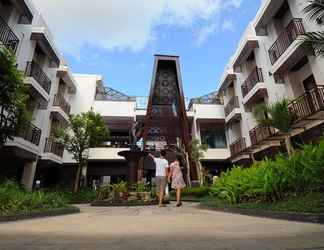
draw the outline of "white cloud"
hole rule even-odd
[[[223,21],[222,25],[222,29],[226,31],[234,31],[235,29],[234,25],[230,20],[226,20],[224,21]]]
[[[51,29],[63,50],[68,53],[77,54],[85,47],[96,48],[103,48],[111,50],[117,49],[118,50],[129,49],[133,51],[137,51],[142,49],[151,41],[157,38],[158,34],[156,34],[155,29],[158,25],[167,25],[185,27],[192,26],[199,22],[204,22],[209,23],[225,9],[237,8],[243,0],[90,0],[33,0],[47,21]],[[201,43],[216,29],[217,25],[213,24],[202,29],[197,38]]]
[[[200,45],[204,43],[215,31],[217,27],[216,24],[217,23],[211,23],[211,24],[204,26],[198,31],[197,36],[197,44]]]

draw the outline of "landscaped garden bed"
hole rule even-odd
[[[199,207],[205,209],[248,215],[261,217],[265,217],[289,220],[307,222],[320,223],[324,223],[324,193],[310,193],[300,197],[294,197],[292,196],[286,199],[279,201],[271,203],[267,202],[253,203],[245,203],[231,204],[219,199],[215,198],[210,198],[202,201]]]
[[[15,214],[0,216],[0,222],[5,222],[21,220],[26,219],[32,219],[44,217],[48,217],[64,215],[72,214],[81,212],[80,211],[80,209],[76,207],[72,206],[69,206],[60,208],[44,210],[36,211],[38,210],[28,212],[28,213],[19,214]]]
[[[211,188],[206,186],[202,186],[204,187],[198,187],[186,188],[182,190],[182,196],[181,194],[182,200],[182,201],[193,202],[201,202],[209,199],[210,195]],[[170,198],[171,200],[175,200],[175,191],[171,191],[170,194]]]
[[[65,199],[66,199],[69,204],[85,204],[93,202],[96,198],[96,190],[89,188],[82,188],[81,190],[77,192],[67,191],[59,191],[58,193]]]
[[[97,196],[95,200],[90,204],[93,206],[138,206],[157,205],[157,201],[155,197],[154,189],[151,189],[149,183],[139,182],[130,186],[125,182],[121,182],[116,184],[108,184],[99,188],[97,192]]]
[[[283,155],[278,155],[275,160],[266,160],[259,162],[248,168],[235,167],[222,175],[211,188],[211,196],[202,202],[201,207],[222,211],[276,218],[323,223],[324,219],[324,140],[316,145],[307,145],[290,157]]]
[[[63,197],[63,196],[56,192],[44,192],[40,191],[32,192],[25,192],[21,186],[16,183],[12,181],[6,181],[0,185],[0,221],[4,221],[15,220],[39,217],[59,215],[79,212],[79,209],[68,204],[68,200]]]

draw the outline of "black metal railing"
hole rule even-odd
[[[57,106],[60,107],[68,116],[70,113],[71,107],[70,105],[61,94],[56,94],[55,96],[54,94],[54,99],[53,106]]]
[[[302,23],[302,19],[298,18],[294,18],[288,25],[285,29],[279,36],[278,38],[268,51],[271,63],[272,64],[274,64],[280,57],[299,36],[305,34],[305,30],[303,25]]]
[[[231,155],[232,157],[237,155],[242,152],[246,149],[246,142],[244,137],[241,137],[230,145],[230,149]]]
[[[251,140],[251,144],[254,145],[256,145],[261,142],[267,139],[276,134],[276,129],[272,127],[264,126],[258,126],[253,129],[249,131],[249,135]]]
[[[297,122],[306,118],[320,111],[324,111],[324,85],[319,85],[314,88],[308,91],[296,99],[292,101],[289,105],[289,109],[292,113],[296,114],[296,122]]]
[[[17,133],[17,137],[20,137],[27,141],[31,142],[33,144],[38,146],[40,142],[41,134],[41,129],[40,129],[31,123],[29,122],[20,127]]]
[[[232,97],[231,99],[227,104],[225,108],[225,115],[228,116],[235,108],[239,108],[239,101],[237,96]]]
[[[256,67],[251,73],[248,77],[244,82],[241,87],[242,93],[244,98],[249,92],[250,92],[257,83],[262,82],[264,81],[262,71],[262,69]]]
[[[32,61],[33,62],[28,62],[27,65],[25,73],[26,76],[33,77],[42,87],[48,94],[50,93],[51,85],[51,81],[47,76],[42,69],[36,62]]]
[[[130,136],[110,136],[108,140],[102,144],[102,147],[117,148],[128,148],[131,143],[130,142]]]
[[[5,21],[0,16],[0,41],[6,48],[10,50],[15,54],[19,44],[19,40],[18,38]]]
[[[64,151],[64,147],[62,143],[56,142],[54,137],[48,137],[50,138],[46,138],[46,140],[44,152],[47,153],[52,153],[62,158],[63,156]]]

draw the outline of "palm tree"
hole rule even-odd
[[[321,55],[324,56],[324,33],[323,31],[319,31],[317,32],[309,32],[303,35],[300,39],[301,45],[305,48],[310,51],[314,51],[317,56]],[[310,20],[315,21],[319,24],[322,24],[324,20],[324,0],[308,0],[308,4],[303,10]]]
[[[207,145],[201,144],[199,140],[197,139],[193,139],[191,142],[191,154],[192,158],[196,163],[198,175],[201,187],[204,184],[203,167],[201,164],[200,160],[204,157],[204,153],[207,151],[208,147]]]
[[[289,101],[285,99],[272,105],[262,104],[256,107],[254,114],[256,118],[257,122],[260,126],[268,127],[272,127],[278,129],[280,133],[284,134],[286,148],[288,155],[292,155],[294,151],[291,140],[291,136],[292,126],[296,118],[296,114],[290,112],[288,107]]]

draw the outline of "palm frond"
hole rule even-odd
[[[306,49],[308,51],[314,51],[315,55],[318,56],[324,56],[324,32],[320,31],[322,32],[310,32],[303,35],[299,38],[300,42],[300,45]]]
[[[288,107],[289,105],[289,101],[285,99],[272,105],[268,106],[264,104],[257,106],[254,113],[255,116],[258,124],[261,126],[269,127],[273,127],[279,130],[284,133],[286,133],[290,131],[294,121],[295,121],[295,114],[290,112]]]
[[[269,111],[269,107],[265,104],[261,104],[257,106],[254,111],[254,115],[258,124],[266,127],[271,126],[271,118],[270,120],[268,115]]]
[[[303,10],[307,15],[310,20],[323,20],[324,16],[324,0],[308,0],[308,4]]]
[[[282,132],[285,133],[289,132],[295,120],[296,116],[294,113],[291,113],[288,107],[289,105],[289,101],[285,99],[272,105],[268,108],[272,127],[276,128]]]

